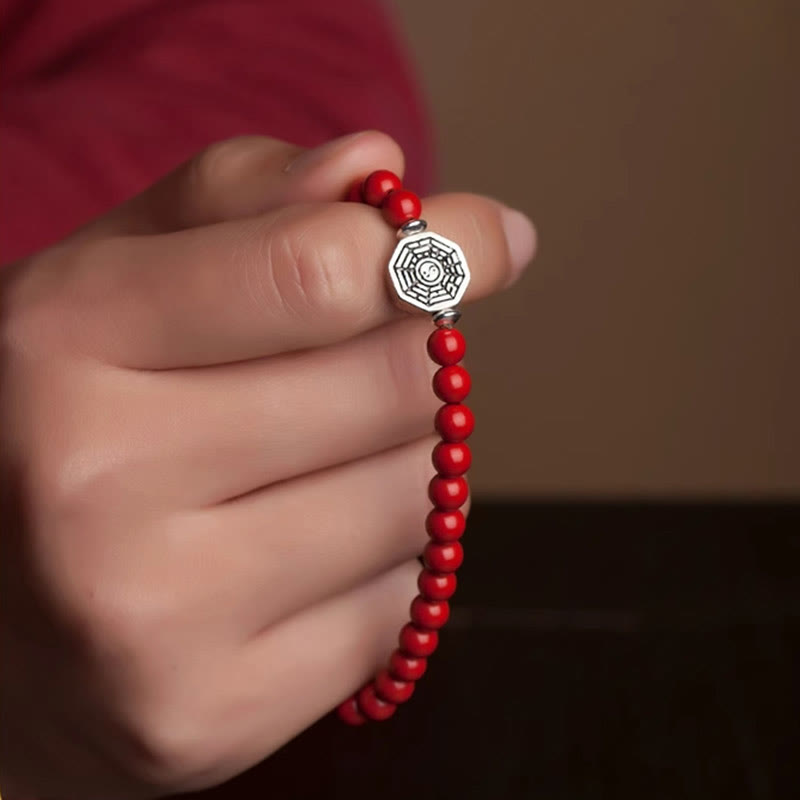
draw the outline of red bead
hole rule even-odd
[[[459,568],[463,562],[463,548],[458,541],[443,543],[432,541],[425,546],[423,553],[424,565],[433,571],[441,573],[447,573],[452,572]]]
[[[436,414],[434,422],[436,429],[445,441],[452,442],[460,442],[469,437],[474,429],[474,417],[471,411],[467,406],[460,404],[446,404],[441,407]]]
[[[427,661],[425,658],[409,656],[399,650],[395,650],[390,657],[389,670],[393,676],[401,680],[408,681],[415,681],[421,678],[425,673],[427,666]]]
[[[466,480],[462,477],[449,478],[436,475],[430,480],[428,492],[430,500],[437,508],[445,510],[457,509],[465,503],[468,497],[468,485]]]
[[[358,706],[363,715],[373,720],[378,721],[386,720],[393,715],[396,710],[396,705],[390,702],[387,702],[377,696],[374,683],[372,682],[362,688],[358,695]]]
[[[364,201],[362,192],[363,182],[360,180],[353,182],[350,186],[346,195],[346,202],[356,202],[360,203]]]
[[[391,192],[401,189],[402,185],[401,179],[397,175],[390,171],[386,170],[378,170],[371,173],[363,182],[362,194],[364,202],[375,207],[381,207],[386,198]]]
[[[444,366],[435,373],[432,383],[435,394],[443,401],[449,403],[459,403],[466,399],[471,389],[471,377],[465,368],[459,365]]]
[[[425,569],[420,572],[418,579],[418,587],[421,594],[426,598],[430,600],[446,600],[453,596],[457,586],[457,578],[455,573],[437,574]]]
[[[453,365],[463,359],[466,351],[466,342],[461,332],[453,328],[439,328],[431,333],[427,341],[427,347],[430,358],[436,363],[443,366]]]
[[[388,222],[394,226],[399,227],[411,220],[419,218],[421,213],[421,202],[418,196],[412,192],[404,189],[398,189],[388,194],[383,201],[382,207],[384,215]]]
[[[461,475],[469,470],[472,460],[470,448],[466,443],[439,442],[432,451],[432,461],[435,468],[441,475],[448,477],[455,477]]]
[[[438,633],[434,630],[427,630],[419,629],[411,623],[407,623],[400,631],[399,640],[399,644],[400,648],[403,652],[413,656],[422,657],[428,657],[434,652],[438,644]]]
[[[375,688],[377,693],[382,699],[395,704],[399,704],[407,701],[414,692],[415,684],[412,682],[395,679],[385,668],[377,674],[375,681]]]
[[[450,542],[459,539],[464,533],[466,521],[462,512],[457,510],[443,510],[435,509],[430,511],[426,519],[426,530],[433,540],[440,542]]]
[[[449,618],[450,614],[449,604],[445,601],[430,601],[421,596],[417,596],[411,603],[410,614],[412,622],[420,627],[427,629],[439,629],[445,624]]]
[[[337,714],[342,721],[353,726],[359,726],[366,723],[367,719],[360,711],[355,697],[353,696],[344,701],[337,709]]]

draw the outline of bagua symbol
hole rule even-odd
[[[398,244],[390,260],[388,267],[392,283],[400,299],[411,305],[428,312],[433,312],[454,307],[462,298],[469,282],[470,272],[463,252],[457,244],[438,234],[427,231],[406,236]]]

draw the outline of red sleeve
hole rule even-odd
[[[208,143],[234,135],[259,132],[310,146],[359,128],[377,128],[392,134],[405,150],[409,165],[408,184],[421,193],[429,189],[433,171],[430,131],[408,59],[380,0],[70,0],[4,0],[0,17],[5,42],[0,63],[0,248],[3,263],[45,246],[140,189]]]

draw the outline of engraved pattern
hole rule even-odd
[[[399,242],[389,262],[389,275],[400,299],[418,308],[430,312],[452,307],[461,300],[469,282],[470,274],[463,252],[457,244],[435,233],[425,232],[406,237]]]

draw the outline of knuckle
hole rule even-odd
[[[111,263],[117,256],[117,239],[81,239],[59,244],[18,265],[19,269],[11,269],[8,282],[4,281],[0,337],[5,356],[16,354],[28,354],[53,360],[57,354],[72,350],[79,351],[88,344],[82,334],[82,311],[96,304],[111,279],[111,270],[93,268]]]
[[[123,464],[113,464],[113,454],[92,444],[89,434],[70,422],[81,415],[80,398],[63,377],[53,382],[62,389],[59,409],[47,409],[47,397],[36,391],[32,400],[38,424],[29,434],[27,447],[32,501],[44,517],[69,524],[76,529],[87,526],[94,526],[111,512],[110,503],[121,500],[119,488],[124,485]]]
[[[268,241],[268,271],[281,304],[291,313],[303,317],[322,315],[329,317],[346,317],[360,312],[364,302],[355,260],[348,256],[354,250],[346,232],[337,237],[317,236],[314,225],[307,221],[292,224],[273,234]]]
[[[176,597],[169,591],[151,587],[152,579],[144,579],[137,570],[119,564],[100,573],[98,568],[101,563],[109,564],[111,555],[106,548],[85,563],[75,566],[78,587],[86,588],[82,597],[75,597],[81,604],[80,618],[87,643],[93,655],[103,663],[112,662],[118,667],[125,663],[153,688],[159,684],[156,666],[168,650],[168,636],[175,631],[179,615]],[[154,649],[160,644],[166,646],[159,652]]]
[[[221,759],[212,737],[203,732],[214,728],[204,720],[197,720],[194,715],[181,708],[164,704],[152,712],[140,712],[137,718],[127,725],[131,764],[136,778],[163,791],[180,792],[202,787],[210,782],[219,769]]]
[[[138,777],[161,788],[177,792],[203,787],[225,778],[232,754],[223,719],[227,711],[225,693],[221,691],[210,693],[203,691],[217,675],[206,663],[199,665],[195,659],[188,658],[176,668],[172,660],[158,664],[157,669],[171,674],[140,691],[138,697],[127,703],[121,716],[128,736],[128,762],[134,766]]]
[[[58,343],[61,339],[58,334],[63,322],[63,311],[64,301],[50,278],[55,273],[53,259],[49,253],[44,253],[10,271],[10,280],[4,281],[2,288],[3,301],[0,322],[0,343],[3,349],[3,357],[6,362],[15,355],[37,352],[51,343]]]
[[[30,505],[36,508],[35,537],[48,539],[38,551],[37,568],[48,588],[62,630],[84,662],[102,670],[117,670],[127,675],[150,675],[150,668],[160,656],[155,643],[160,642],[164,653],[169,650],[169,636],[181,622],[181,599],[184,595],[172,554],[162,546],[159,555],[153,552],[157,542],[169,542],[169,519],[160,522],[158,531],[146,516],[132,509],[120,486],[126,477],[118,470],[100,471],[91,478],[75,477],[75,461],[87,460],[75,451],[64,453],[57,451],[37,454],[31,473],[36,495]]]
[[[73,522],[63,523],[60,532],[70,544],[48,551],[46,563],[40,566],[58,606],[58,612],[64,632],[82,661],[93,667],[109,674],[115,671],[137,680],[149,672],[149,666],[155,655],[152,649],[157,642],[164,641],[166,634],[175,627],[172,602],[164,592],[152,588],[149,581],[142,580],[137,569],[114,563],[113,546],[97,546],[102,536],[94,531],[81,531],[85,538],[81,541],[74,535]]]

